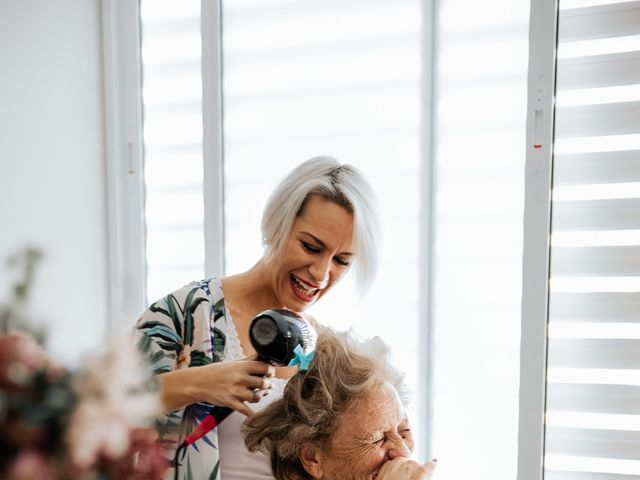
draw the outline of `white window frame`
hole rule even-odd
[[[538,480],[543,479],[544,439],[548,306],[550,214],[552,178],[556,41],[558,0],[532,1],[530,13],[528,90],[525,179],[525,194],[521,331],[518,454],[518,480]]]
[[[203,167],[205,256],[205,276],[220,276],[224,274],[224,187],[222,137],[222,89],[221,26],[221,6],[219,1],[211,2],[206,0],[201,2],[202,71],[203,159]]]
[[[105,135],[109,268],[109,298],[108,329],[112,334],[131,327],[131,322],[144,310],[146,303],[146,271],[145,248],[143,146],[142,139],[142,101],[141,84],[139,3],[126,0],[102,0],[103,55],[104,71]]]
[[[418,336],[424,346],[420,351],[419,361],[422,366],[423,377],[417,391],[418,421],[423,433],[420,439],[421,449],[417,453],[420,458],[434,458],[432,441],[433,435],[433,426],[431,421],[433,410],[433,402],[430,394],[433,390],[433,366],[434,362],[433,333],[434,326],[433,299],[434,218],[435,190],[434,186],[435,130],[435,99],[437,84],[436,79],[437,51],[436,47],[437,35],[437,21],[439,10],[437,0],[422,0],[422,30],[421,49],[423,70],[422,79],[422,100],[421,111],[422,115],[421,156],[420,200],[423,207],[420,220],[420,243],[419,276],[420,292],[418,310],[420,320]]]
[[[124,0],[102,0],[105,109],[105,139],[109,244],[109,330],[113,332],[129,327],[131,323],[146,307],[146,258],[145,251],[146,233],[144,213],[144,173],[140,20],[139,2]],[[210,277],[224,273],[223,215],[223,189],[221,127],[222,110],[221,93],[220,24],[220,3],[203,1],[201,14],[203,47],[202,58],[203,94],[203,144],[205,251],[205,274]]]

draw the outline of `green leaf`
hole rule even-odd
[[[160,338],[168,341],[172,341],[177,344],[181,344],[181,339],[179,335],[168,326],[160,321],[147,321],[137,327],[142,331],[148,336],[154,338]]]
[[[197,292],[202,290],[199,288],[194,288],[189,292],[185,301],[184,312],[184,329],[183,340],[185,345],[193,345],[195,323],[194,322],[193,314],[200,304],[207,301],[207,297],[202,297],[194,298]]]
[[[182,332],[183,329],[181,320],[180,315],[176,309],[176,303],[179,307],[179,303],[173,294],[167,295],[167,316],[173,321],[175,330],[183,339],[184,336]]]
[[[191,356],[190,367],[197,366],[209,365],[212,361],[204,352],[197,350],[191,351]]]
[[[226,312],[225,304],[224,302],[224,298],[222,298],[214,304],[214,323],[221,318],[225,316]]]
[[[186,479],[189,480],[193,480],[193,475],[190,462],[190,457],[187,457],[187,474]]]
[[[209,477],[209,480],[218,480],[218,475],[220,462],[218,460],[215,465]]]

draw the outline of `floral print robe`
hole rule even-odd
[[[138,335],[138,347],[149,359],[156,374],[222,361],[224,354],[227,324],[223,294],[220,279],[209,279],[191,283],[155,302],[143,313],[136,326]],[[217,427],[178,455],[177,460],[178,475],[172,467],[166,478],[186,480],[199,479],[220,480],[220,469]],[[158,417],[156,426],[160,436],[160,441],[167,458],[173,460],[178,447],[182,442],[208,414],[210,405],[198,403]]]

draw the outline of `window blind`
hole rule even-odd
[[[571,2],[562,0],[560,4],[557,75],[557,90],[552,209],[548,346],[548,366],[545,441],[545,480],[619,480],[640,478],[640,100],[640,2]]]
[[[204,277],[204,223],[203,200],[201,48],[200,25],[200,0],[141,0],[142,68],[143,74],[142,92],[143,96],[146,244],[147,274],[147,297],[151,302],[191,281]]]

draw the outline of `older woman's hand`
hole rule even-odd
[[[422,464],[405,457],[398,457],[385,463],[380,470],[375,480],[422,480],[430,477],[437,465],[437,461],[432,461]]]

